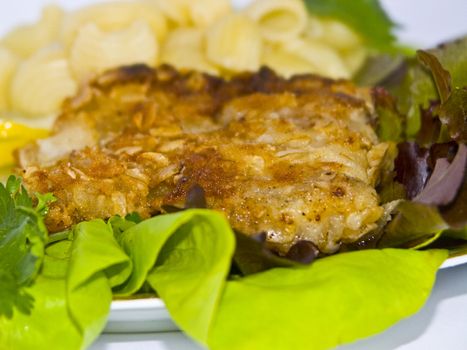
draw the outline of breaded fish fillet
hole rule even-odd
[[[52,192],[59,200],[51,206],[46,223],[51,232],[62,230],[82,221],[137,212],[145,218],[163,212],[166,206],[183,207],[188,192],[197,184],[204,189],[208,207],[224,212],[234,229],[250,235],[266,232],[268,245],[284,255],[294,243],[303,240],[312,241],[322,252],[332,253],[344,242],[352,242],[373,229],[384,212],[375,189],[387,145],[379,142],[370,124],[374,113],[369,90],[358,88],[348,82],[325,79],[311,75],[298,76],[285,81],[266,68],[255,74],[239,75],[228,81],[197,72],[178,72],[167,65],[155,70],[143,66],[131,66],[107,72],[82,89],[79,95],[67,101],[50,138],[37,142],[17,152],[18,162],[28,190],[45,193]]]

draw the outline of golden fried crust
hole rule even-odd
[[[344,81],[334,81],[311,75],[297,76],[285,81],[266,68],[254,74],[239,75],[228,81],[197,72],[179,72],[166,65],[154,70],[144,66],[131,66],[107,72],[82,89],[77,96],[67,101],[56,123],[53,137],[35,143],[18,152],[18,159],[28,188],[33,191],[54,193],[59,200],[52,205],[46,223],[51,232],[62,230],[84,220],[127,214],[136,211],[145,218],[163,212],[166,206],[183,206],[190,189],[197,184],[205,190],[208,207],[224,212],[234,228],[247,234],[266,232],[270,246],[283,253],[300,240],[310,240],[324,252],[334,252],[342,242],[352,242],[374,228],[383,211],[379,205],[375,187],[379,168],[387,147],[379,142],[370,124],[373,111],[369,92]]]

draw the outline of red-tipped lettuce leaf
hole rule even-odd
[[[247,236],[238,232],[234,231],[236,239],[236,247],[234,255],[234,261],[235,265],[243,275],[249,275],[264,271],[277,267],[289,267],[298,265],[294,261],[280,257],[271,251],[266,245],[266,237],[264,233],[253,237]]]
[[[440,107],[438,102],[432,102],[428,108],[421,108],[420,114],[421,120],[421,124],[420,129],[416,137],[416,141],[420,146],[427,147],[436,142],[439,138],[441,130],[441,122],[439,118],[436,114],[436,110]]]
[[[467,148],[464,144],[459,145],[457,153],[451,163],[449,157],[453,144],[435,145],[430,150],[419,148],[415,143],[406,143],[400,149],[402,150],[398,158],[402,157],[403,161],[396,162],[396,168],[400,176],[398,180],[402,180],[412,201],[404,201],[398,205],[396,214],[391,222],[386,227],[381,239],[378,244],[379,247],[415,247],[424,246],[426,242],[430,242],[439,237],[442,231],[449,229],[458,229],[464,227],[466,223],[465,177],[467,158]],[[414,179],[407,175],[417,171],[425,175]],[[408,166],[409,171],[405,169],[397,169],[399,167]],[[427,173],[429,177],[424,182],[423,179]],[[442,155],[446,157],[438,157]]]
[[[408,199],[412,199],[422,191],[429,176],[430,172],[428,164],[429,154],[429,150],[419,147],[415,142],[405,142],[398,145],[398,155],[395,161],[396,181],[404,185]]]
[[[439,95],[441,102],[445,102],[448,98],[451,92],[451,76],[449,72],[444,69],[437,57],[430,53],[422,50],[417,50],[417,56],[418,60],[423,64],[423,66],[431,72],[433,79],[436,85],[437,91]]]
[[[432,174],[424,189],[414,199],[416,202],[428,205],[442,206],[449,205],[456,197],[465,177],[465,171],[467,163],[467,148],[464,144],[460,145],[456,156],[451,164],[446,158],[438,159]]]

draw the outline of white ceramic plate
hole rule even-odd
[[[156,332],[165,332],[178,330],[178,328],[171,319],[163,301],[158,298],[149,298],[145,299],[125,300],[113,301],[107,324],[104,333],[133,333]]]
[[[172,320],[162,300],[157,298],[149,298],[145,299],[138,299],[132,300],[114,301],[111,306],[111,310],[104,333],[140,333],[177,331],[179,329]],[[455,257],[449,259],[442,265],[440,269],[449,268],[467,263],[467,255]]]

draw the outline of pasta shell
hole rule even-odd
[[[11,102],[13,110],[26,114],[31,117],[42,117],[57,112],[64,99],[76,93],[77,85],[73,79],[70,72],[68,63],[62,48],[51,48],[42,50],[21,64],[13,78],[11,86]]]
[[[367,50],[363,47],[358,47],[353,49],[347,50],[342,52],[341,55],[344,61],[344,62],[350,71],[353,76],[364,64],[368,56],[368,54]]]
[[[177,25],[183,26],[190,24],[190,16],[188,7],[189,5],[189,0],[152,0],[152,2],[169,20]]]
[[[258,0],[253,2],[246,8],[245,13],[258,23],[262,35],[266,40],[276,42],[282,42],[290,39],[296,37],[303,32],[307,24],[307,11],[303,1],[299,0]]]
[[[177,29],[171,32],[166,39],[162,48],[161,55],[161,62],[164,63],[170,64],[178,68],[187,69],[194,69],[209,73],[216,74],[218,73],[218,69],[207,61],[203,51],[203,44],[204,34],[201,29],[185,27]]]
[[[205,27],[211,24],[216,20],[224,16],[232,11],[231,2],[230,0],[199,0],[195,1],[190,1],[188,11],[192,23],[196,26],[201,27]]]
[[[62,37],[63,43],[68,47],[72,44],[82,27],[87,24],[92,23],[96,25],[101,31],[116,31],[126,29],[136,21],[141,20],[147,22],[158,40],[164,38],[167,33],[167,23],[165,18],[159,9],[154,3],[147,1],[129,1],[125,2],[111,2],[94,5],[86,7],[71,14],[65,19]]]
[[[348,50],[362,46],[362,41],[360,37],[349,27],[343,23],[335,20],[326,19],[322,21],[323,30],[323,34],[320,41],[322,41],[330,46],[340,50]]]
[[[325,29],[324,28],[323,22],[320,18],[313,16],[309,16],[308,19],[304,34],[307,38],[310,38],[316,40],[320,40],[323,38]]]
[[[49,5],[43,9],[42,16],[40,20],[37,24],[21,26],[8,33],[2,41],[2,44],[21,57],[26,58],[30,56],[40,49],[47,46],[56,40],[59,35],[59,30],[62,24],[63,17],[63,13],[62,9],[54,5]]]
[[[310,73],[317,73],[318,69],[312,63],[305,59],[292,53],[286,51],[280,47],[271,45],[266,47],[264,51],[262,60],[264,64],[274,70],[281,75],[288,78],[289,77],[297,74]]]
[[[0,111],[4,111],[8,109],[9,105],[8,97],[11,79],[15,71],[18,64],[18,58],[9,50],[0,46]]]
[[[317,68],[317,73],[332,78],[350,78],[351,74],[345,63],[336,50],[321,42],[310,39],[296,39],[283,44],[285,50],[306,60]]]
[[[70,56],[70,63],[75,77],[80,81],[86,79],[95,74],[117,66],[141,63],[153,66],[156,62],[158,53],[158,46],[157,41],[151,29],[147,23],[143,21],[137,21],[125,30],[107,33],[102,31],[94,23],[89,23],[81,28],[75,41],[72,46]]]
[[[206,36],[207,56],[208,60],[217,65],[223,68],[234,72],[245,71],[254,71],[260,68],[261,61],[262,41],[260,32],[258,27],[251,19],[244,15],[240,14],[232,14],[218,20],[207,32]]]

